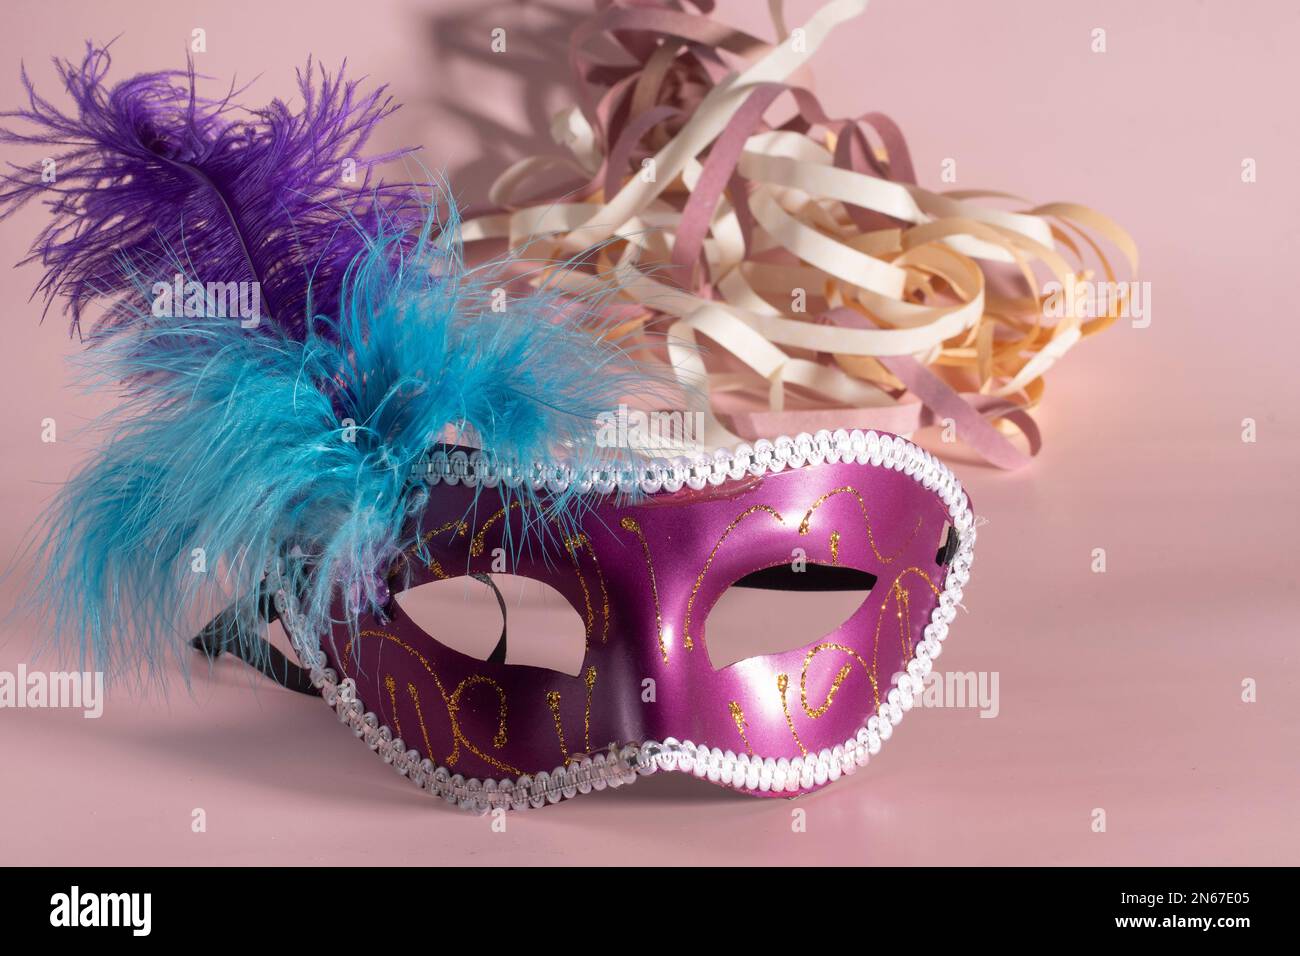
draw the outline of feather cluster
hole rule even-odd
[[[394,218],[418,225],[420,207],[408,187],[373,184],[373,167],[411,151],[365,156],[366,143],[380,122],[397,108],[380,88],[364,94],[356,81],[309,64],[296,75],[301,105],[296,109],[277,99],[258,109],[237,106],[235,88],[216,100],[199,96],[195,70],[142,73],[108,87],[109,50],[89,45],[81,62],[55,59],[54,65],[76,110],[69,114],[39,95],[24,68],[27,108],[0,114],[0,143],[49,149],[43,162],[30,167],[13,166],[0,184],[0,221],[36,197],[46,201],[52,217],[35,242],[28,261],[40,260],[47,270],[39,289],[49,302],[64,297],[76,333],[87,304],[101,297],[134,294],[133,277],[137,272],[156,273],[183,256],[193,281],[257,282],[265,314],[286,333],[302,335],[309,315],[334,312],[341,275],[364,246],[363,237]],[[110,324],[123,319],[110,311]]]
[[[111,324],[101,325],[79,361],[90,386],[119,388],[122,400],[99,424],[99,450],[58,494],[39,536],[42,600],[52,609],[56,633],[78,639],[82,658],[109,672],[158,675],[171,654],[186,662],[185,639],[210,615],[234,599],[245,639],[255,636],[259,589],[269,567],[284,568],[296,583],[307,627],[320,631],[386,599],[383,575],[398,554],[418,547],[428,490],[421,480],[428,451],[454,430],[504,460],[522,463],[559,457],[574,465],[621,467],[619,450],[597,448],[595,418],[648,384],[647,371],[611,336],[600,296],[583,299],[544,284],[521,298],[502,299],[499,270],[465,268],[455,210],[440,215],[440,194],[423,198],[414,228],[408,199],[392,206],[386,193],[372,191],[363,218],[308,198],[350,137],[364,134],[386,108],[329,79],[299,114],[273,103],[252,131],[219,126],[226,101],[204,108],[167,73],[138,77],[106,93],[100,88],[102,53],[92,53],[80,71],[63,74],[83,113],[54,131],[54,109],[31,93],[31,115],[63,140],[79,142],[53,204],[55,219],[35,247],[48,270],[42,287],[71,300],[74,320],[93,294],[118,294]],[[217,307],[202,283],[241,277],[244,266],[270,289],[274,321],[251,328]],[[540,498],[526,482],[516,491],[537,529],[573,516],[585,503],[576,493]],[[6,211],[36,194],[33,182],[11,177]],[[199,290],[180,303],[169,294],[175,288]],[[161,105],[176,125],[159,126]],[[171,163],[193,164],[172,175]]]

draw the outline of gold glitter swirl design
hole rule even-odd
[[[777,674],[777,685],[781,698],[783,713],[788,727],[796,744],[803,755],[807,757],[808,751],[800,739],[788,707],[787,698],[787,693],[789,685],[789,677],[786,673]]]
[[[877,679],[873,667],[868,665],[853,649],[845,645],[828,642],[816,646],[806,654],[800,677],[800,699],[804,712],[813,719],[821,718],[830,708],[837,692],[851,672],[851,664],[846,664],[839,669],[822,705],[813,709],[809,704],[806,685],[809,666],[817,654],[824,650],[832,649],[848,653],[862,665],[871,684],[877,709],[879,705],[879,693]],[[797,731],[788,704],[789,675],[783,673],[776,676],[784,716],[792,737],[802,754],[806,756],[808,752]]]
[[[494,689],[498,698],[498,729],[492,743],[498,750],[506,744],[507,704],[505,692],[495,680],[484,675],[476,674],[462,680],[450,694],[426,657],[396,635],[383,631],[368,629],[362,631],[358,637],[385,640],[400,647],[417,660],[432,679],[447,709],[452,735],[452,752],[444,762],[447,767],[453,767],[459,758],[461,746],[486,763],[506,773],[520,775],[523,771],[484,752],[468,739],[461,728],[458,715],[465,691],[482,683]],[[351,654],[353,643],[348,641],[340,661],[340,669],[347,675],[345,662]],[[421,710],[417,704],[416,711],[422,734],[428,747],[428,733]]]
[[[452,694],[448,705],[449,713],[458,712],[462,695],[470,687],[480,684],[484,684],[491,687],[496,692],[498,699],[498,729],[493,739],[493,745],[498,749],[504,747],[507,742],[506,724],[508,711],[505,692],[495,680],[484,675],[474,674],[460,682]]]
[[[590,729],[591,709],[597,673],[596,669],[593,665],[588,667],[584,677],[584,682],[586,689],[586,698],[584,714],[584,746],[587,751],[591,751]]]
[[[919,532],[923,519],[919,515],[911,535],[892,556],[887,557],[878,550],[875,540],[869,513],[863,497],[857,489],[851,486],[842,486],[824,494],[809,508],[799,525],[799,535],[809,534],[811,517],[825,502],[841,494],[851,494],[856,501],[863,517],[869,545],[876,558],[883,564],[889,564],[896,560],[909,545]],[[832,547],[833,556],[838,554],[838,541]]]
[[[391,574],[402,568],[409,557],[417,557],[417,551],[437,535],[454,530],[456,535],[463,537],[467,534],[469,525],[463,520],[452,520],[423,534],[418,541],[405,551],[398,554],[389,570]],[[445,579],[449,577],[435,559],[431,558],[425,565],[434,575],[438,579]]]
[[[729,710],[746,750],[747,755],[753,756],[753,750],[747,737],[746,731],[747,723],[741,706],[738,701],[733,700],[728,703]]]
[[[655,611],[658,645],[665,665],[669,660],[669,653],[665,643],[660,600],[657,587],[656,576],[649,546],[639,523],[631,517],[625,517],[620,520],[620,525],[624,530],[635,534],[639,539],[648,571]],[[691,646],[688,637],[686,646],[689,650]]]
[[[903,583],[908,576],[920,577],[936,596],[941,592],[926,571],[914,566],[905,569],[890,583],[888,592],[880,607],[872,642],[872,658],[869,663],[852,647],[834,642],[821,642],[807,652],[800,673],[800,703],[805,714],[812,719],[821,718],[829,711],[840,688],[851,674],[853,660],[861,666],[871,686],[874,709],[878,710],[881,704],[878,670],[878,655],[881,632],[892,600],[894,604],[894,614],[899,624],[900,640],[904,653],[904,660],[910,660],[914,650],[911,639],[910,590]],[[808,699],[807,681],[810,667],[818,654],[829,650],[847,654],[853,659],[839,668],[821,705],[813,706]],[[806,756],[807,752],[799,736],[788,706],[787,697],[789,678],[787,674],[777,674],[777,683],[781,698],[783,711],[794,742]]]
[[[578,549],[585,550],[592,562],[600,588],[602,605],[602,629],[601,640],[603,644],[608,642],[610,622],[610,601],[607,586],[599,560],[589,537],[584,533],[580,533],[570,539]]]
[[[869,665],[854,649],[845,645],[832,642],[825,642],[815,646],[807,653],[801,670],[800,683],[800,696],[803,709],[808,716],[814,719],[822,717],[831,707],[836,694],[851,672],[852,664],[847,662],[839,670],[833,680],[824,702],[818,707],[810,707],[807,694],[807,678],[810,665],[818,654],[826,650],[834,650],[848,654],[861,664],[872,686],[874,699],[878,708],[879,701],[878,678],[873,665]]]
[[[572,759],[567,747],[560,708],[562,696],[560,691],[552,690],[545,695],[545,699],[552,716],[564,765],[568,766]],[[584,715],[584,753],[592,750],[590,734],[592,702],[597,673],[595,665],[588,667],[584,675],[584,684],[586,688]]]
[[[899,623],[900,643],[905,660],[911,657],[912,649],[910,607],[909,593],[895,581],[894,592],[897,618]]]
[[[703,581],[721,547],[728,537],[741,523],[754,514],[765,513],[775,519],[778,524],[785,524],[785,518],[769,505],[760,504],[752,506],[732,520],[726,527],[723,533],[711,551],[693,586],[687,604],[683,628],[683,639],[685,647],[689,650],[693,650],[693,641],[690,632],[694,603],[702,586]]]
[[[435,536],[453,530],[455,531],[455,536],[463,537],[467,535],[469,528],[468,523],[462,519],[455,519],[431,530],[422,536],[421,543],[426,543]]]
[[[390,717],[396,733],[399,737],[403,736],[397,711],[396,690],[396,682],[392,674],[385,676],[384,683],[389,696],[390,712]]]
[[[418,724],[422,734],[426,754],[432,757],[433,751],[424,719],[418,689],[413,682],[407,682],[407,692],[415,708]],[[458,753],[459,742],[455,742],[452,751]]]
[[[910,574],[921,577],[936,597],[940,596],[940,590],[927,572],[920,568],[914,566],[906,569],[897,577],[891,586],[891,592],[894,596],[896,608],[896,616],[899,623],[900,641],[905,660],[910,659],[914,651],[914,643],[912,637],[912,630],[910,600],[910,590],[902,585],[903,579]]]
[[[584,650],[590,650],[590,642],[594,629],[594,611],[589,588],[577,557],[579,549],[575,539],[566,538],[564,544],[571,561],[583,596],[585,611]]]
[[[512,500],[507,508],[500,508],[493,514],[480,526],[471,540],[470,549],[470,557],[481,557],[485,549],[485,537],[494,524],[506,516],[507,510],[512,511],[520,507],[520,502]]]
[[[564,735],[563,723],[560,710],[561,694],[557,689],[546,692],[545,699],[552,716],[556,733],[559,741],[560,750],[567,767],[569,760],[569,755]]]
[[[822,717],[831,707],[835,696],[843,683],[851,673],[852,665],[847,663],[842,666],[833,679],[823,704],[816,708],[810,707],[807,695],[807,676],[809,667],[816,655],[822,651],[831,649],[841,651],[849,654],[859,661],[872,679],[873,689],[876,683],[870,667],[866,663],[853,649],[841,644],[828,642],[817,645],[807,653],[801,672],[800,683],[801,704],[806,714],[815,719]]]

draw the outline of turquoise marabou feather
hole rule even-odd
[[[377,577],[397,553],[411,546],[408,518],[420,511],[425,496],[415,479],[426,454],[450,426],[471,432],[482,446],[523,462],[561,455],[579,465],[611,460],[618,452],[594,447],[594,418],[651,380],[618,343],[601,337],[599,295],[578,304],[545,289],[510,301],[504,312],[491,309],[493,274],[467,270],[462,264],[455,217],[440,225],[432,213],[414,245],[398,228],[372,236],[345,273],[337,316],[315,318],[302,339],[268,330],[246,331],[232,318],[140,316],[105,335],[82,357],[93,384],[118,384],[123,401],[102,423],[102,447],[62,490],[47,514],[40,546],[44,572],[41,590],[52,606],[58,633],[79,638],[82,658],[111,673],[160,675],[170,654],[187,663],[185,637],[233,598],[240,602],[241,620],[254,621],[258,587],[266,568],[295,554],[306,624],[316,629],[327,627],[336,594],[358,594],[357,607],[379,600]],[[570,516],[584,504],[577,496],[538,501],[524,482],[525,513]],[[200,548],[207,570],[195,570]]]

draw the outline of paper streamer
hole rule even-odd
[[[902,434],[938,423],[997,468],[1018,469],[1037,453],[1042,441],[1030,412],[1043,399],[1045,372],[1080,341],[1114,323],[1122,308],[1124,288],[1106,250],[1117,252],[1133,278],[1137,269],[1137,248],[1124,229],[1092,209],[1068,203],[1035,204],[993,191],[932,192],[919,186],[901,130],[876,111],[842,119],[828,116],[810,90],[796,83],[833,29],[866,11],[866,0],[830,0],[802,27],[787,31],[780,0],[769,2],[777,40],[768,42],[713,20],[711,0],[676,6],[642,0],[598,0],[595,13],[572,36],[570,54],[578,103],[557,117],[552,132],[569,155],[527,157],[503,172],[490,193],[495,209],[466,221],[465,240],[500,239],[537,257],[580,258],[591,282],[616,284],[629,329],[660,329],[666,340],[664,355],[683,384],[709,395],[703,441],[712,446],[819,429],[878,428]],[[1097,317],[1073,307],[1049,319],[1043,285],[1105,280],[1120,292]],[[577,177],[558,192],[526,194],[528,182],[557,167]],[[599,39],[625,56],[622,61],[601,60],[589,52]],[[584,282],[543,271],[531,281]]]

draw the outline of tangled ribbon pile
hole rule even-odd
[[[1092,318],[1075,307],[1049,319],[1039,275],[1067,290],[1093,277],[1089,253],[1112,288],[1124,288],[1098,239],[1105,239],[1137,271],[1137,249],[1125,230],[1092,209],[1068,203],[1033,205],[1007,194],[984,191],[931,192],[919,186],[899,127],[879,112],[839,119],[828,116],[808,89],[789,83],[835,27],[863,13],[868,0],[830,0],[802,28],[787,30],[780,0],[768,0],[778,41],[772,44],[712,19],[713,0],[688,0],[697,12],[635,0],[597,0],[597,10],[571,37],[570,54],[579,101],[556,118],[552,131],[569,155],[526,157],[501,174],[489,194],[496,209],[466,222],[465,240],[497,239],[550,256],[578,257],[587,273],[535,276],[533,281],[617,283],[628,331],[664,324],[667,359],[683,384],[708,387],[703,441],[715,447],[757,437],[839,428],[879,428],[904,435],[936,422],[999,468],[1020,468],[1042,444],[1029,410],[1042,400],[1045,372],[1079,340],[1112,324],[1123,309],[1122,295]],[[527,182],[559,165],[578,177],[557,191],[522,198]],[[613,42],[631,61],[609,64],[586,52],[599,35]],[[764,120],[783,97],[794,106],[794,117],[774,126]],[[1028,454],[1006,436],[1015,429],[1024,434]],[[985,204],[988,199],[1021,204],[1019,212]]]

